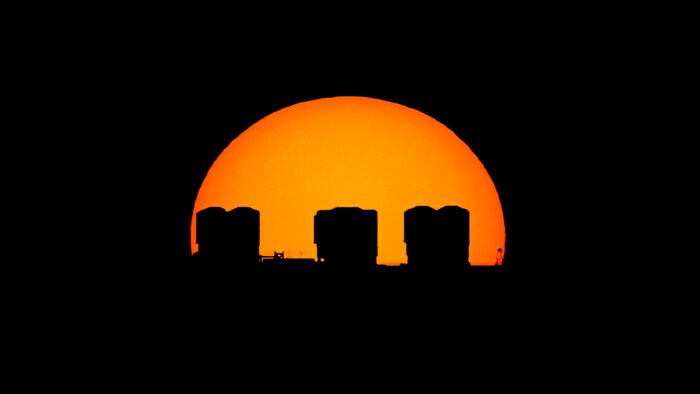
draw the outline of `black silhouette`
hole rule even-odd
[[[470,233],[470,221],[469,210],[456,206],[446,206],[437,210],[427,206],[417,206],[404,212],[404,240],[407,249],[408,265],[411,269],[427,271],[454,271],[463,269],[470,266],[469,257]]]
[[[317,258],[285,258],[285,251],[275,251],[272,256],[259,255],[260,227],[260,213],[251,207],[240,207],[227,211],[220,207],[210,207],[197,212],[197,242],[200,250],[193,257],[198,260],[216,262],[239,271],[276,272],[308,272],[385,273],[389,272],[456,273],[467,269],[480,271],[502,267],[502,248],[498,248],[496,264],[490,267],[472,267],[469,260],[470,236],[470,214],[467,209],[457,206],[445,206],[437,210],[428,206],[417,206],[404,211],[404,234],[408,263],[397,266],[378,265],[376,261],[378,253],[378,222],[376,210],[367,210],[356,207],[338,207],[328,210],[319,210],[314,217],[314,242],[317,247]]]
[[[260,220],[260,215],[257,210],[247,207],[238,207],[229,211],[219,207],[210,207],[197,212],[196,220],[196,239],[199,249],[195,255],[197,259],[221,263],[231,264],[231,268],[245,270],[251,270],[255,268],[259,260]]]
[[[433,259],[433,254],[437,246],[437,237],[434,231],[436,224],[436,215],[435,211],[432,207],[424,206],[417,206],[404,212],[404,241],[406,244],[408,263],[411,267],[420,268],[423,266],[429,267]]]
[[[438,246],[435,252],[435,260],[436,264],[447,270],[461,269],[470,266],[469,256],[470,238],[470,214],[468,210],[464,208],[456,206],[445,206],[437,210],[437,228],[435,232],[438,234]]]
[[[366,210],[356,207],[340,207],[329,210],[319,210],[314,218],[314,242],[317,246],[318,261],[323,262],[340,270],[353,271],[361,270],[366,271],[375,268],[378,249],[377,226],[377,212],[373,210]]]
[[[284,251],[279,252],[274,250],[273,256],[260,256],[260,263],[259,265],[260,271],[267,272],[310,272],[316,268],[315,259],[311,258],[287,258]]]

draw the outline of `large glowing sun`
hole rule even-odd
[[[357,207],[376,210],[378,214],[378,264],[395,265],[408,261],[403,237],[404,211],[420,205],[438,208],[448,205],[457,205],[470,210],[470,261],[472,265],[494,265],[498,248],[505,250],[505,224],[499,197],[493,181],[480,161],[467,145],[447,127],[428,115],[403,105],[366,97],[343,96],[306,101],[279,110],[258,121],[233,140],[213,163],[202,183],[195,201],[191,222],[191,251],[196,253],[196,212],[211,206],[223,207],[228,210],[237,207],[252,207],[260,212],[260,254],[271,255],[276,251],[284,251],[286,257],[315,258],[314,217],[317,211],[339,207]]]

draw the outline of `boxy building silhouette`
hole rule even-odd
[[[196,212],[196,240],[198,247],[197,257],[204,260],[229,263],[235,268],[245,269],[253,268],[257,265],[259,258],[260,228],[260,212],[250,207],[238,207],[228,211],[220,207],[210,207]]]
[[[404,238],[408,260],[407,267],[412,270],[453,272],[469,267],[470,225],[470,212],[458,206],[445,206],[437,210],[428,206],[417,206],[404,212]],[[325,267],[346,271],[365,271],[377,268],[378,242],[378,223],[376,210],[366,210],[356,207],[338,207],[330,210],[319,210],[314,217],[314,242],[317,247],[317,258]],[[260,236],[260,212],[250,207],[238,207],[229,211],[219,207],[208,207],[196,213],[196,240],[199,250],[194,254],[198,260],[222,263],[235,270],[251,270],[262,265],[259,252]],[[297,271],[303,268],[309,270],[315,266],[312,259],[305,259],[302,264],[294,266]],[[282,264],[278,267],[268,264],[270,269],[293,267],[289,264]],[[281,256],[275,263],[289,263]]]
[[[378,251],[377,224],[377,210],[366,210],[356,207],[337,207],[330,210],[319,210],[314,217],[314,242],[317,246],[317,260],[340,270],[353,271],[361,271],[375,268]]]
[[[417,206],[404,212],[404,240],[406,247],[408,260],[407,265],[413,269],[431,271],[453,271],[463,269],[470,266],[469,257],[470,233],[470,214],[468,210],[457,206],[445,206],[437,210],[427,206]]]
[[[435,258],[435,251],[437,248],[437,234],[435,234],[437,216],[434,208],[427,206],[417,206],[404,212],[404,239],[408,260],[407,264],[413,268],[421,268],[425,266],[429,268],[431,263]]]

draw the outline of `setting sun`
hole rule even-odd
[[[469,209],[471,234],[469,258],[472,265],[494,265],[499,247],[505,251],[505,234],[504,218],[498,193],[487,171],[471,149],[453,132],[435,119],[419,111],[396,103],[366,97],[340,96],[302,102],[279,110],[256,122],[232,141],[221,153],[209,170],[199,190],[192,214],[190,240],[192,253],[197,252],[195,212],[214,206],[226,208],[250,207],[260,211],[260,255],[283,251],[287,257],[315,258],[314,217],[317,211],[341,207],[356,207],[377,211],[378,239],[377,264],[396,265],[407,262],[404,238],[404,211],[417,206],[430,206],[437,209],[451,204]]]

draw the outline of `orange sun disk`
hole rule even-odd
[[[271,255],[276,251],[285,251],[285,257],[316,258],[313,219],[318,210],[352,206],[378,211],[378,264],[397,265],[407,261],[403,232],[404,211],[419,205],[431,206],[436,209],[449,205],[457,205],[470,210],[470,261],[472,265],[494,265],[500,247],[505,257],[505,225],[499,197],[493,181],[479,159],[459,137],[441,123],[426,114],[399,104],[366,97],[343,96],[306,101],[279,110],[258,121],[233,140],[222,152],[208,171],[196,197],[191,223],[191,251],[196,253],[196,211],[216,205],[228,209],[246,206],[260,211],[260,254]]]

